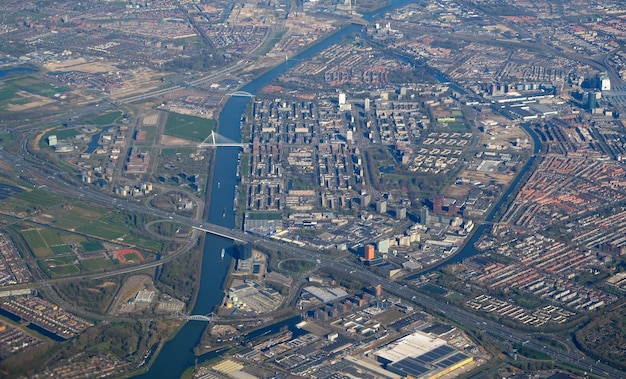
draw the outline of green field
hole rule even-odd
[[[174,113],[169,113],[165,126],[164,134],[193,141],[202,142],[208,137],[215,128],[216,122],[210,119],[205,119],[197,117]]]
[[[156,134],[157,128],[154,126],[143,126],[141,130],[145,132],[146,134],[145,141],[138,142],[138,143],[145,144],[149,144],[151,145],[154,141]]]
[[[56,135],[58,140],[66,140],[72,138],[81,133],[82,132],[77,129],[57,129],[50,133],[50,135]]]
[[[55,94],[67,92],[68,89],[61,87],[57,87],[30,76],[25,76],[27,77],[22,77],[13,79],[7,82],[10,84],[21,90],[45,97],[54,97]]]
[[[16,105],[30,104],[31,100],[17,93],[22,91],[50,98],[54,98],[54,95],[58,93],[67,92],[67,89],[63,88],[57,88],[47,83],[42,82],[35,78],[27,75],[19,76],[19,75],[8,80],[5,80],[0,86],[0,109],[4,109],[11,104]]]
[[[454,123],[447,123],[447,126],[439,127],[434,128],[438,131],[443,132],[468,132],[471,130],[470,129],[466,124],[457,122],[452,122]]]
[[[66,255],[72,253],[72,250],[70,246],[68,245],[54,245],[56,246],[51,246],[51,248],[55,255]]]
[[[259,56],[263,56],[267,54],[284,36],[286,32],[287,31],[282,31],[265,42],[255,53]]]
[[[111,112],[105,113],[96,117],[91,120],[91,122],[97,125],[102,126],[111,124],[115,121],[122,115],[122,111],[113,111],[115,112]]]
[[[83,204],[75,204],[72,209],[62,208],[62,207],[55,209],[55,226],[65,229],[76,229],[82,226],[90,223],[94,220],[102,218],[104,214],[108,214],[108,211],[100,208],[88,208]],[[80,243],[87,240],[83,237],[82,239],[73,243]]]
[[[195,153],[195,149],[187,148],[165,148],[161,150],[161,154],[159,154],[163,157],[170,157],[174,156],[178,154],[187,156],[193,153]]]
[[[31,230],[25,230],[21,232],[22,235],[31,249],[36,249],[38,248],[47,247],[45,241],[40,234],[38,230],[34,229],[29,229]]]
[[[74,256],[60,256],[62,257],[58,257],[46,259],[44,261],[48,266],[50,265],[61,266],[71,264],[74,262],[75,258]]]
[[[43,258],[47,257],[54,256],[54,253],[51,248],[46,246],[47,247],[43,247],[32,249],[33,253],[39,258]]]
[[[17,95],[17,90],[15,87],[4,84],[0,89],[0,103],[8,102],[12,100],[13,99],[21,99],[26,100],[21,97],[22,96]]]
[[[89,259],[81,260],[80,262],[83,267],[87,270],[89,271],[105,269],[109,268],[113,266],[113,262],[109,259],[103,258],[92,258],[94,259]]]
[[[127,232],[127,228],[112,224],[105,221],[97,220],[81,226],[77,228],[77,231],[104,239],[111,240],[124,236]]]
[[[74,274],[80,272],[79,268],[74,265],[66,265],[64,266],[48,267],[49,272],[53,275],[56,276],[64,276]]]
[[[63,241],[55,230],[51,229],[43,229],[39,231],[48,246],[63,245],[64,243]]]
[[[99,242],[101,241],[93,240],[88,240],[90,241],[81,242],[81,245],[86,252],[90,252],[102,250],[104,246]]]
[[[282,219],[282,215],[281,213],[271,212],[246,212],[246,218],[252,220],[280,220]]]
[[[542,352],[525,346],[517,343],[512,346],[517,350],[519,354],[527,358],[535,360],[543,360],[547,361],[551,360],[551,357],[547,354]]]
[[[432,293],[438,295],[445,295],[447,292],[448,291],[439,286],[434,285],[430,284],[425,284],[422,288],[424,291]]]
[[[459,118],[463,118],[463,113],[459,110],[452,110],[452,112],[451,112],[453,117],[454,117],[458,120]]]
[[[86,242],[86,238],[81,235],[75,234],[63,234],[61,237],[64,243],[67,244],[76,244]]]
[[[61,203],[61,198],[48,192],[36,189],[29,191],[25,191],[18,194],[13,198],[15,198],[37,206],[48,207]]]
[[[537,337],[537,340],[542,343],[550,346],[565,352],[569,351],[568,350],[568,348],[562,343],[553,339],[545,337]]]
[[[136,246],[150,250],[157,251],[161,251],[162,247],[162,242],[157,241],[138,237],[131,234],[124,236],[124,242],[128,244],[136,245]]]
[[[129,254],[124,254],[124,260],[127,262],[138,262],[140,261],[140,257],[135,253],[127,253]]]
[[[48,147],[48,141],[49,137],[53,135],[56,136],[58,141],[64,141],[73,138],[82,132],[77,129],[67,129],[63,128],[63,129],[59,127],[54,129],[47,132],[40,138],[39,142],[39,146],[42,150]]]
[[[11,133],[7,131],[5,132],[0,132],[0,147],[4,147],[10,145],[13,141],[13,137]]]
[[[285,270],[298,273],[306,272],[316,266],[314,262],[303,260],[292,259],[281,262],[280,267]]]

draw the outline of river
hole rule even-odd
[[[149,370],[137,378],[177,378],[189,367],[215,357],[219,353],[213,352],[196,357],[192,350],[198,343],[206,326],[206,322],[196,321],[188,321],[173,338],[164,345]],[[199,295],[192,313],[204,315],[210,313],[222,302],[223,296],[222,286],[229,270],[233,248],[233,241],[207,234],[204,245]],[[236,147],[219,147],[216,151],[208,219],[209,222],[230,228],[235,227],[235,213],[232,208],[235,195],[235,188],[240,178],[236,175],[240,148]],[[268,71],[244,86],[239,90],[255,94],[262,88],[302,60],[308,59],[346,36],[360,31],[361,26],[350,25],[298,54],[291,59]],[[219,135],[230,141],[241,141],[240,120],[250,100],[248,97],[231,97],[226,103],[220,114],[218,123]],[[369,21],[376,15],[415,2],[410,0],[393,0],[391,4],[363,18]],[[262,329],[259,333],[286,325],[292,328],[300,318],[294,318]],[[223,260],[221,257],[221,249],[226,249],[227,253]]]

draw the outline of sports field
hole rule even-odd
[[[208,137],[215,128],[216,124],[215,120],[201,118],[192,116],[175,113],[169,113],[167,119],[165,126],[164,134],[171,136],[193,141],[200,142],[204,141]]]

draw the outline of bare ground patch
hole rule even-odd
[[[28,100],[29,102],[25,104],[8,104],[5,109],[12,112],[17,112],[38,107],[44,106],[55,102],[55,100],[49,98],[34,94],[24,91],[17,91],[16,94]]]
[[[115,298],[115,300],[111,305],[109,309],[111,314],[117,314],[123,312],[135,311],[135,307],[130,305],[130,300],[134,298],[140,290],[144,289],[155,290],[151,277],[147,275],[134,275],[125,280],[122,286],[119,290]],[[109,282],[106,282],[101,285],[107,284]]]
[[[43,66],[48,70],[53,71],[77,71],[89,73],[95,73],[113,71],[119,70],[114,62],[88,62],[83,58],[78,58],[56,63],[50,63]]]
[[[148,115],[147,115],[143,117],[143,125],[148,126],[156,126],[158,121],[159,115],[156,113]]]
[[[193,144],[195,142],[185,139],[166,135],[162,135],[161,138],[161,144],[168,146],[172,146],[185,145]]]
[[[482,183],[487,183],[492,180],[496,181],[498,184],[505,185],[509,183],[513,180],[514,176],[507,174],[500,174],[488,172],[483,172],[471,170],[465,170],[460,176],[468,179],[472,182],[478,181]]]

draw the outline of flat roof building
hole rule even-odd
[[[370,261],[374,259],[375,257],[375,247],[372,245],[366,245],[364,248],[364,258],[366,261]]]

